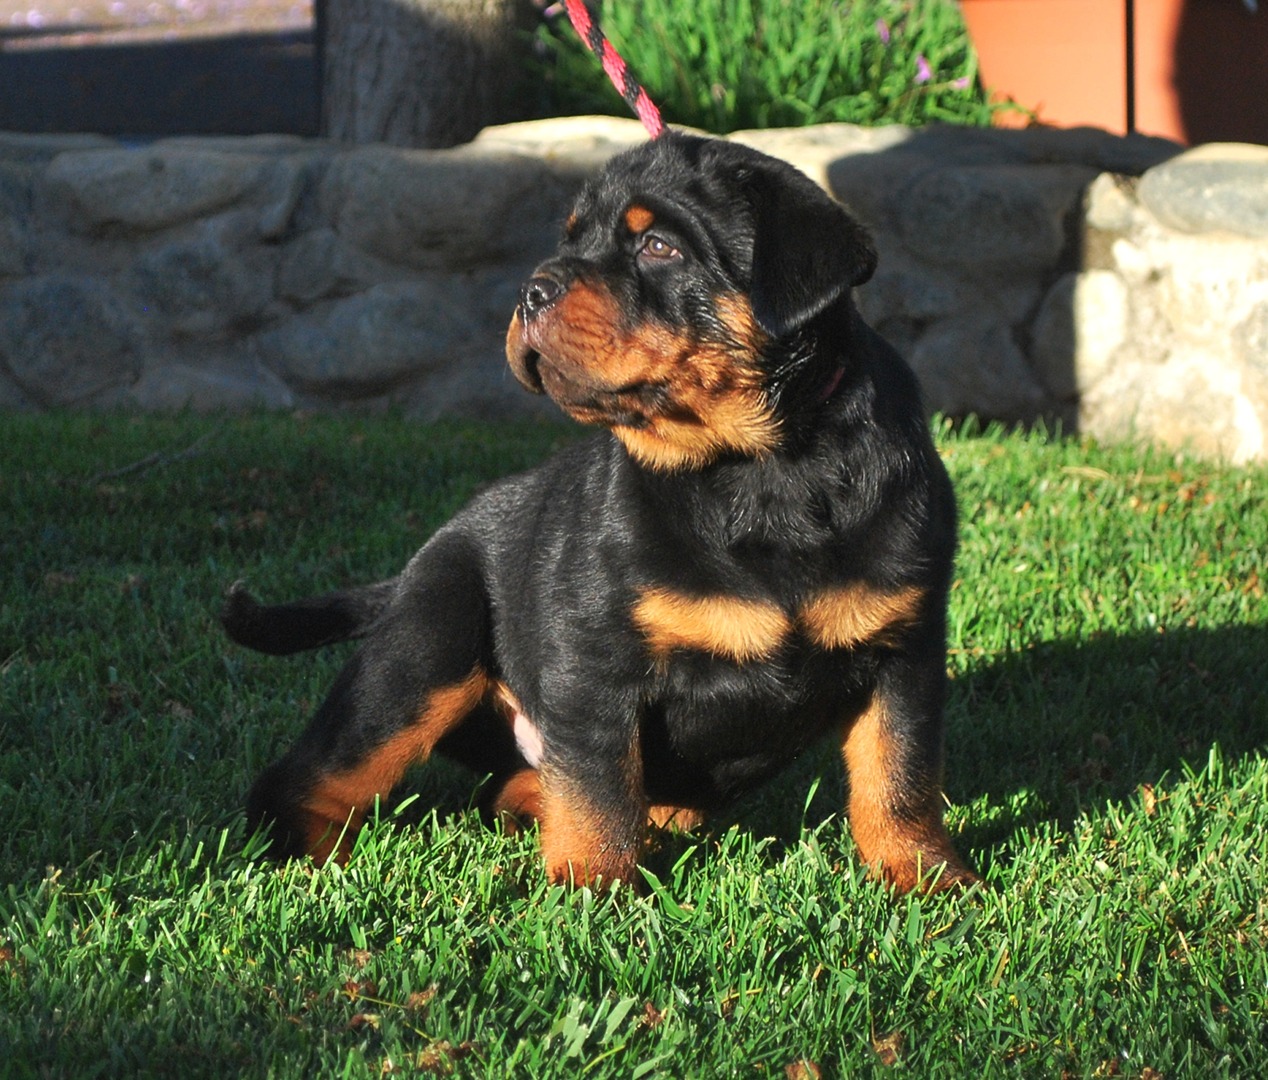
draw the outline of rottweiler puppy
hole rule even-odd
[[[582,883],[634,881],[649,823],[692,825],[704,814],[771,777],[819,739],[838,739],[849,779],[848,817],[862,860],[900,891],[974,882],[941,822],[946,611],[956,534],[954,496],[928,430],[913,372],[857,314],[850,290],[871,276],[877,256],[863,227],[793,167],[738,144],[672,133],[615,157],[580,194],[558,250],[524,285],[506,340],[510,370],[529,391],[547,393],[569,417],[606,429],[529,471],[496,483],[439,530],[393,580],[293,603],[264,607],[235,586],[222,619],[234,641],[277,655],[354,637],[365,639],[296,744],[258,778],[247,800],[250,824],[270,829],[275,855],[343,858],[376,796],[387,796],[409,766],[440,750],[490,778],[492,811],[537,822],[548,877]]]

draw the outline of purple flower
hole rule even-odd
[[[952,88],[959,90],[964,90],[969,88],[970,84],[970,80],[968,76],[962,76],[951,83]]]
[[[923,54],[918,54],[916,61],[917,72],[914,82],[919,85],[929,82],[932,77],[932,70],[928,61]]]
[[[878,19],[875,24],[876,31],[883,45],[888,46],[891,40],[891,32],[888,23],[883,19]]]

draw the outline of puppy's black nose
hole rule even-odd
[[[520,301],[523,319],[530,320],[553,304],[564,292],[564,286],[553,277],[539,274],[533,277],[522,286],[520,292]]]

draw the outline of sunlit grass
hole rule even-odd
[[[346,653],[267,659],[227,645],[213,621],[223,587],[241,575],[272,598],[388,575],[482,483],[540,458],[571,429],[270,417],[224,420],[8,416],[0,452],[0,814],[0,1076],[814,1076],[865,1076],[891,1062],[917,1076],[1259,1076],[1268,1069],[1268,762],[1268,606],[1260,573],[1268,536],[1265,472],[1043,436],[940,432],[960,495],[962,543],[952,604],[947,788],[952,831],[989,880],[981,896],[894,899],[861,874],[839,815],[843,779],[830,748],[692,838],[665,838],[649,856],[645,895],[572,893],[544,884],[529,837],[503,837],[467,813],[471,779],[441,766],[411,774],[403,804],[385,805],[346,868],[274,867],[256,857],[238,811],[250,778],[294,735]]]

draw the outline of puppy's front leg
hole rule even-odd
[[[541,766],[540,832],[542,853],[548,877],[554,882],[613,885],[617,880],[638,886],[637,868],[646,836],[648,805],[643,790],[641,760],[636,737],[625,747],[602,746],[585,753],[572,748],[547,758]]]
[[[942,779],[942,713],[946,677],[942,650],[932,649],[922,656],[891,654],[882,660],[873,696],[859,715],[845,725],[842,748],[849,779],[848,818],[863,861],[879,876],[903,892],[919,888],[941,889],[978,882],[978,877],[959,857],[943,824]]]

